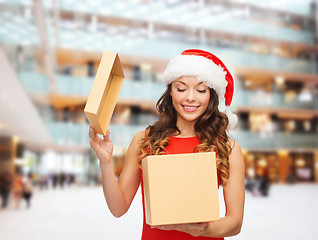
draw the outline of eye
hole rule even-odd
[[[185,90],[186,89],[181,89],[177,88],[177,91],[180,92],[184,92]]]
[[[206,93],[207,90],[205,89],[203,90],[196,90],[200,93]]]

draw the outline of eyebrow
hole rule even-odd
[[[183,84],[183,85],[187,85],[187,84],[180,80],[176,80],[176,82],[179,82]],[[198,83],[197,86],[205,82],[202,81]]]

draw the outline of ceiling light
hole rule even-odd
[[[286,82],[285,81],[284,77],[280,76],[276,76],[278,77],[275,77],[275,83],[278,85],[282,85]]]
[[[288,155],[288,150],[283,149],[279,149],[281,150],[278,150],[278,154],[282,156],[282,155],[286,156],[284,155]]]
[[[14,143],[18,143],[20,139],[18,136],[14,135],[12,139],[13,144]]]
[[[304,167],[306,165],[306,161],[302,158],[300,158],[296,160],[295,165],[298,167]]]
[[[300,95],[299,93],[299,100],[302,102],[309,102],[313,100],[313,97],[311,93],[310,89],[306,88],[304,88],[301,91]]]

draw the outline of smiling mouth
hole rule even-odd
[[[182,105],[183,108],[187,111],[194,111],[198,108],[200,107],[198,106],[190,106]]]

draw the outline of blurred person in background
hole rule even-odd
[[[40,176],[39,181],[40,190],[46,189],[46,190],[48,189],[49,181],[49,175],[47,174]]]
[[[58,184],[59,180],[59,175],[55,173],[53,173],[52,178],[52,185],[54,189],[55,189]]]
[[[261,196],[267,197],[269,195],[270,183],[270,182],[268,174],[268,170],[266,169],[265,168],[261,176],[258,178],[259,182],[259,189],[258,189]]]
[[[12,178],[10,173],[6,171],[1,174],[0,181],[0,186],[2,201],[2,208],[6,208],[8,205],[8,204],[10,193],[12,182]]]
[[[245,189],[250,192],[251,192],[253,196],[257,196],[258,194],[258,182],[255,176],[255,169],[252,167],[248,168],[247,171],[245,185]]]
[[[13,196],[15,204],[15,208],[19,208],[21,203],[23,192],[23,181],[22,174],[19,170],[14,178],[12,187],[13,195]]]
[[[59,175],[59,183],[61,188],[63,189],[64,187],[64,185],[66,181],[66,177],[65,173],[61,172]]]
[[[27,208],[30,208],[32,195],[32,189],[33,191],[32,182],[32,175],[30,174],[26,176],[23,180],[23,198],[26,200]]]
[[[37,186],[39,183],[39,177],[38,173],[34,172],[32,173],[31,174],[32,185],[34,186]]]
[[[148,155],[206,152],[217,152],[217,164],[219,185],[223,183],[224,198],[226,209],[226,215],[219,220],[206,223],[193,223],[170,225],[151,227],[145,223],[144,218],[142,240],[166,240],[223,239],[228,236],[237,235],[240,231],[243,219],[245,193],[244,188],[244,161],[240,145],[227,135],[228,128],[233,128],[236,124],[237,118],[229,109],[233,94],[233,78],[221,60],[209,52],[194,49],[185,51],[169,61],[164,74],[164,81],[167,88],[157,103],[157,108],[160,114],[158,122],[135,135],[128,149],[122,173],[117,182],[112,163],[113,145],[110,137],[110,133],[108,129],[103,139],[99,138],[91,127],[89,131],[90,144],[100,161],[104,194],[107,203],[110,210],[115,217],[119,217],[127,212],[140,184],[143,190],[141,161]],[[226,113],[219,112],[219,99],[225,96]]]

